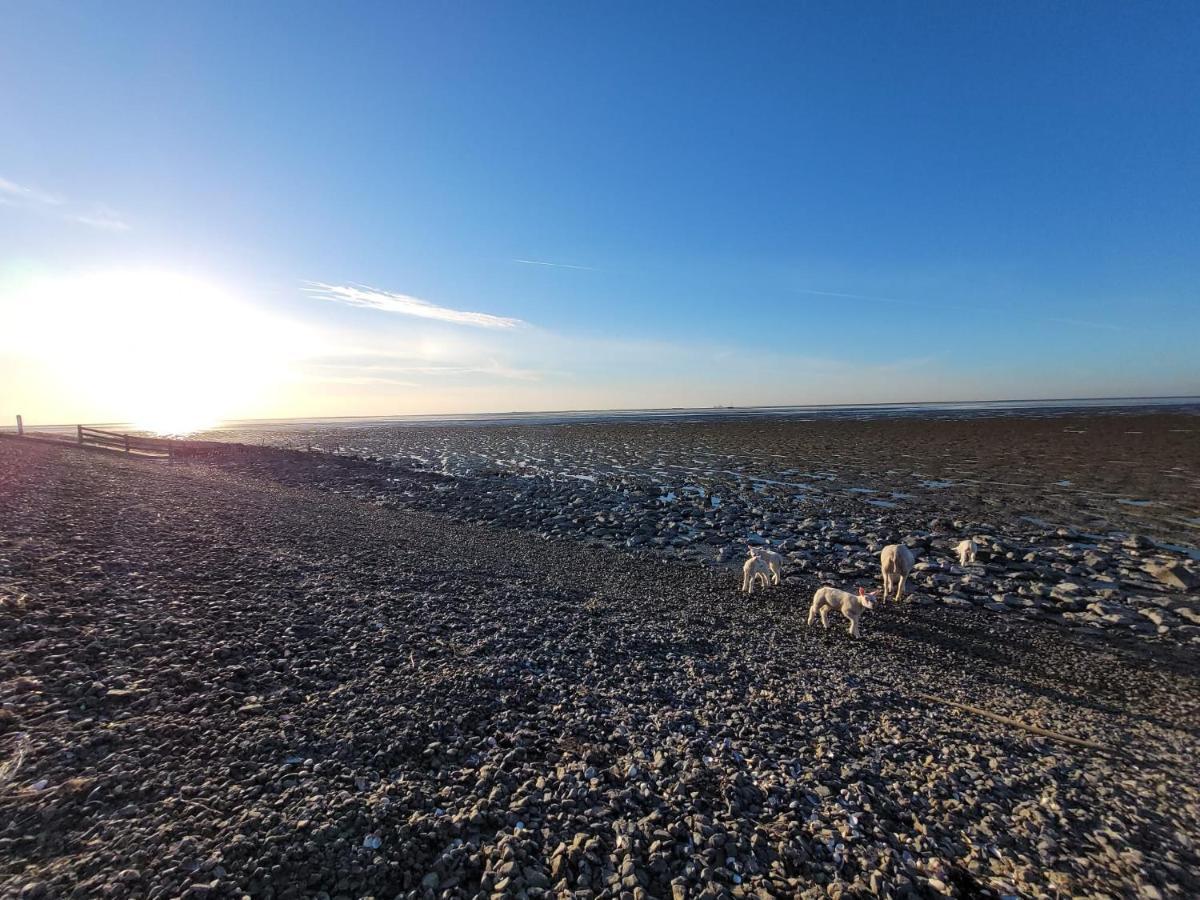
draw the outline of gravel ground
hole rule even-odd
[[[785,556],[785,580],[798,589],[813,579],[834,584],[878,584],[880,552],[886,544],[904,541],[918,559],[908,585],[912,602],[981,609],[995,615],[1024,618],[1097,636],[1200,647],[1200,551],[1194,543],[1200,516],[1200,415],[1192,409],[1004,416],[780,419],[761,417],[695,422],[605,422],[528,425],[407,425],[394,422],[269,426],[223,434],[292,449],[325,447],[316,457],[256,452],[232,461],[246,472],[294,484],[319,485],[391,507],[437,512],[459,520],[517,529],[737,572],[748,544],[768,545]],[[976,562],[961,565],[952,549],[967,538],[980,549]]]
[[[862,641],[803,623],[816,577],[801,572],[761,600],[738,596],[730,572],[379,504],[259,470],[134,460],[0,441],[0,768],[0,893],[22,897],[769,896],[1194,896],[1200,893],[1200,776],[1197,771],[1200,689],[1193,651],[1161,644],[1106,642],[973,609],[891,604],[866,615]],[[965,703],[1107,747],[1082,748],[943,703]]]

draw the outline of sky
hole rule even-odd
[[[372,3],[0,2],[0,417],[23,413],[29,422],[130,421],[536,410],[1200,394],[1200,3],[1039,3]]]

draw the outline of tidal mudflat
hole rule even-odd
[[[373,478],[365,473],[355,489],[389,505],[430,509],[477,521],[734,570],[749,544],[765,544],[784,553],[796,586],[809,579],[866,584],[878,577],[877,554],[887,543],[905,541],[917,552],[913,602],[982,607],[1078,628],[1200,644],[1200,609],[1193,600],[1200,583],[1200,416],[1187,412],[962,416],[599,422],[524,425],[357,426],[234,432],[226,436],[292,447],[312,447],[380,464]],[[951,549],[962,539],[973,539],[982,550],[975,565],[958,566]],[[431,488],[406,489],[400,470],[441,476]],[[386,480],[389,465],[399,470],[394,481]]]

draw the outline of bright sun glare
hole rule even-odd
[[[67,390],[78,393],[81,408],[106,409],[139,428],[161,434],[186,434],[209,428],[251,406],[284,378],[290,359],[299,348],[288,325],[276,321],[212,285],[176,273],[125,269],[69,278],[42,278],[31,281],[15,309],[22,350],[50,368]]]

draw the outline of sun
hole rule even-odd
[[[53,372],[62,387],[77,396],[79,409],[100,410],[135,427],[159,434],[185,435],[209,428],[253,409],[286,377],[289,364],[304,342],[294,325],[271,317],[215,285],[173,272],[138,269],[100,272],[66,278],[39,278],[30,283],[16,309],[15,331],[22,351]]]

